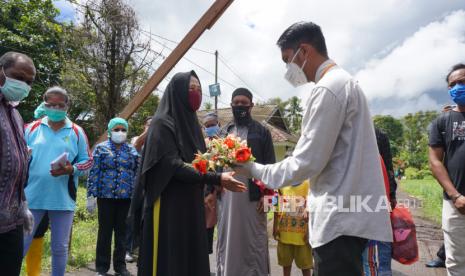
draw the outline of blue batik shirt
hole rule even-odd
[[[106,141],[101,143],[96,146],[93,153],[94,165],[90,171],[87,184],[88,196],[91,196],[99,198],[122,199],[130,199],[134,188],[134,183],[139,162],[139,154],[133,146],[124,142],[118,150],[115,145],[110,139]]]

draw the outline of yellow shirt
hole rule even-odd
[[[308,218],[303,217],[307,211],[302,209],[295,212],[278,212],[277,217],[277,221],[275,220],[277,232],[277,239],[281,242],[286,244],[301,245],[309,244],[306,238],[308,230]],[[279,203],[287,197],[288,203],[287,205],[292,211],[295,207],[293,203],[299,202],[292,197],[300,197],[300,200],[306,200],[310,185],[308,180],[299,185],[291,187],[287,187],[280,189],[280,199]]]

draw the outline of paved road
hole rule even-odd
[[[442,233],[440,227],[429,221],[422,218],[421,208],[416,208],[411,208],[416,225],[418,242],[420,251],[420,261],[412,265],[403,265],[393,260],[393,276],[445,276],[446,272],[445,269],[433,269],[425,267],[425,263],[435,257],[436,252],[442,243]],[[282,275],[282,269],[277,263],[276,243],[271,237],[269,243],[269,247],[271,270],[271,275],[273,276]],[[78,271],[67,273],[67,275],[80,276],[84,276],[95,275],[94,265],[90,264],[88,268],[85,268]],[[414,202],[418,207],[419,203],[417,200],[402,193],[398,194],[399,201],[402,199],[408,199],[412,206]],[[215,253],[210,256],[210,265],[213,272],[216,266]],[[128,270],[134,275],[138,274],[135,264],[128,264]],[[292,275],[302,275],[294,266],[292,273]],[[110,275],[113,275],[113,271],[109,271]]]

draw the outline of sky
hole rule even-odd
[[[263,102],[270,98],[279,97],[286,99],[296,95],[305,103],[312,90],[313,83],[295,89],[283,78],[286,68],[275,42],[284,30],[293,23],[300,21],[311,21],[321,26],[326,39],[329,56],[358,80],[367,97],[372,114],[392,115],[396,117],[421,110],[440,110],[442,105],[450,103],[445,77],[452,65],[465,61],[465,0],[384,0],[380,1],[366,0],[235,0],[211,30],[207,30],[172,71],[169,76],[181,71],[195,70],[199,76],[204,92],[208,94],[208,85],[214,84],[215,58],[213,52],[218,50],[220,58],[218,69],[222,94],[219,100],[219,107],[228,106],[233,89],[246,86],[254,93],[256,102]],[[128,0],[129,4],[135,9],[142,29],[151,33],[152,49],[166,56],[186,34],[213,2],[213,0],[178,0],[174,1]],[[69,5],[63,1],[58,1],[64,19],[75,20]],[[158,87],[162,92],[167,83],[168,78]],[[159,58],[153,70],[163,61]],[[140,39],[150,39],[143,34]],[[204,101],[213,101],[204,96]]]

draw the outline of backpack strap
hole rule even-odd
[[[79,145],[80,138],[79,134],[79,130],[76,124],[74,123],[72,123],[72,128],[75,133],[77,137],[77,141]]]

